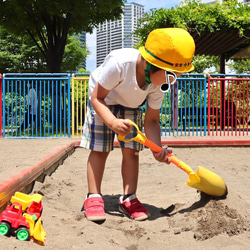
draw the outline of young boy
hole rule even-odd
[[[84,204],[85,217],[91,221],[96,221],[105,220],[104,202],[101,193],[101,183],[106,162],[109,152],[113,150],[113,143],[115,134],[128,135],[132,129],[132,125],[127,119],[131,120],[138,125],[140,131],[143,125],[141,105],[147,100],[147,107],[144,122],[144,130],[147,137],[161,147],[161,142],[159,118],[160,110],[164,93],[168,88],[165,82],[169,83],[169,76],[181,75],[181,73],[188,72],[194,69],[191,63],[195,49],[195,45],[192,36],[186,31],[179,28],[163,28],[152,31],[149,35],[145,45],[137,50],[132,48],[115,50],[110,53],[105,59],[104,63],[100,66],[91,74],[89,82],[89,96],[88,109],[85,120],[81,145],[83,147],[91,150],[87,164],[88,192]],[[136,196],[139,166],[139,153],[144,147],[138,143],[134,142],[125,143],[120,141],[122,156],[123,195],[119,198],[119,211],[138,221],[147,219],[150,215],[149,211],[140,203]],[[170,163],[168,156],[168,150],[164,149],[161,153],[156,153],[152,152],[156,160],[163,162]]]

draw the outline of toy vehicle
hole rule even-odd
[[[26,220],[22,213],[22,208],[21,204],[17,203],[13,203],[12,205],[7,206],[7,207],[2,213],[0,217],[0,234],[5,235],[9,233],[11,229],[16,230],[16,237],[20,240],[26,240],[28,239],[30,235],[29,230],[29,224]]]
[[[29,239],[32,236],[36,240],[40,242],[44,242],[46,237],[46,233],[42,226],[41,217],[42,207],[41,200],[42,196],[35,196],[39,199],[34,199],[34,197],[24,194],[16,192],[15,196],[13,196],[11,200],[12,204],[7,206],[0,216],[0,235],[6,235],[10,233],[15,234],[17,239],[24,241]],[[15,202],[18,200],[19,202]]]
[[[31,196],[20,192],[16,192],[14,196],[13,195],[11,199],[11,203],[12,203],[16,202],[21,204],[23,212],[28,213],[26,214],[34,215],[39,219],[41,215],[43,209],[42,204],[42,195],[40,194],[35,194]]]

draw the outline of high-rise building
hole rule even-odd
[[[96,42],[97,40],[96,53],[96,61],[97,67],[102,64],[106,56],[113,50],[123,48],[132,48],[138,42],[139,38],[132,33],[140,26],[139,19],[143,17],[145,12],[144,6],[133,2],[125,4],[124,8],[124,12],[121,19],[112,21],[106,21],[98,26],[96,32],[97,37]]]
[[[83,46],[87,45],[86,44],[86,33],[84,30],[79,36],[80,41]],[[84,59],[81,64],[80,67],[81,68],[87,69],[86,68],[86,59]]]

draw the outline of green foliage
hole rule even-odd
[[[37,47],[33,42],[30,37],[19,37],[11,34],[1,27],[0,28],[0,72],[3,73],[15,72],[26,73],[38,73],[36,72],[42,73],[47,71],[46,63],[41,53]],[[77,36],[73,36],[68,38],[63,59],[62,66],[63,72],[75,72],[77,67],[78,67],[89,52],[84,46],[83,48]]]
[[[79,67],[84,59],[86,59],[87,55],[90,53],[86,46],[83,46],[81,42],[80,41],[78,36],[71,36],[69,37],[68,38],[67,43],[66,45],[61,68],[62,72],[70,72],[72,73],[76,71],[77,67]]]
[[[48,72],[61,72],[62,61],[68,35],[71,35],[79,33],[83,31],[89,32],[101,22],[103,22],[107,19],[112,19],[119,18],[122,12],[123,0],[107,0],[103,1],[97,0],[76,0],[72,1],[64,0],[58,0],[54,1],[48,0],[6,0],[0,2],[0,25],[10,32],[18,36],[30,36],[41,52],[47,65]]]
[[[210,56],[200,55],[196,55],[198,56],[194,56],[193,62],[192,62],[195,67],[194,71],[191,73],[204,73],[205,70],[209,68],[214,67],[217,69],[219,68],[220,61],[219,57],[215,56]],[[212,73],[220,73],[218,72],[209,72]]]
[[[235,70],[238,72],[236,73],[243,74],[250,74],[250,59],[241,59],[239,60],[233,60],[232,62],[228,63],[228,66],[231,68],[229,69]]]
[[[64,0],[58,0],[54,1],[48,0],[7,0],[0,2],[0,22],[6,27],[13,32],[20,35],[26,32],[38,32],[40,34],[45,34],[49,35],[53,27],[58,37],[68,30],[70,34],[79,33],[83,31],[92,32],[92,29],[100,23],[108,19],[114,20],[115,18],[119,18],[122,13],[122,9],[121,7],[125,1],[119,0],[107,0],[103,1],[95,0],[76,0],[72,1]]]
[[[87,73],[89,74],[92,72],[83,68],[80,68],[78,71],[78,73],[83,74]]]
[[[221,4],[218,2],[212,5],[207,5],[198,1],[192,0],[190,1],[184,1],[185,5],[173,7],[170,9],[154,9],[147,13],[142,21],[145,25],[137,30],[136,34],[140,36],[141,40],[139,46],[144,44],[150,31],[157,28],[172,27],[180,27],[192,32],[196,31],[200,35],[207,31],[214,33],[214,32],[218,32],[222,33],[231,29],[235,29],[239,30],[239,34],[249,36],[250,34],[250,7],[234,0],[225,1]]]
[[[17,72],[44,72],[44,61],[42,58],[40,53],[37,48],[30,39],[26,37],[22,38],[12,35],[0,26],[0,73]]]

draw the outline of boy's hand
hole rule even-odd
[[[157,153],[153,152],[153,154],[156,160],[160,162],[164,162],[168,164],[172,163],[171,162],[171,158],[168,155],[169,153],[172,154],[172,150],[168,149],[164,149],[163,147],[163,151],[159,153]]]
[[[112,121],[112,127],[111,129],[118,134],[123,135],[121,136],[125,136],[130,133],[131,130],[133,126],[132,125],[127,119],[119,119],[117,118]]]

